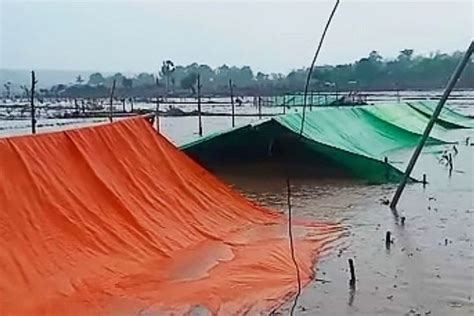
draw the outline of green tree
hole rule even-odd
[[[140,73],[134,80],[134,86],[151,86],[155,85],[155,79],[153,75],[152,74],[144,73]]]
[[[123,88],[128,89],[132,89],[133,85],[133,80],[131,78],[127,78],[125,77],[123,78],[121,83]]]
[[[198,75],[195,72],[191,73],[185,77],[181,79],[180,83],[181,87],[182,88],[186,90],[191,90],[192,95],[194,95],[196,92],[196,87]]]
[[[93,86],[97,85],[101,85],[105,83],[105,79],[102,75],[102,74],[97,72],[95,73],[94,73],[89,76],[88,85],[93,85]]]
[[[175,70],[175,66],[173,62],[170,60],[166,60],[165,62],[164,60],[161,68],[160,75],[164,78],[165,78],[166,85],[166,89],[167,93],[168,93],[170,86],[170,84],[173,84],[174,87],[174,78],[172,77]]]
[[[5,95],[6,98],[9,99],[11,95],[11,83],[10,81],[6,81],[8,82],[4,83]]]
[[[76,78],[76,83],[80,85],[81,84],[85,81],[84,80],[81,75],[78,75]]]

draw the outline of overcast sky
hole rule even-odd
[[[156,71],[163,59],[172,59],[176,64],[205,63],[215,67],[223,64],[243,66],[250,65],[253,69],[268,72],[286,72],[309,64],[315,47],[334,2],[330,1],[172,1],[116,1],[112,0],[92,1],[51,1],[47,2],[0,0],[1,19],[0,68],[19,68],[114,71]],[[414,48],[416,53],[427,53],[437,51],[449,52],[466,49],[474,33],[474,7],[472,1],[430,1],[426,0],[408,1],[375,0],[371,1],[342,0],[328,34],[318,65],[350,62],[365,56],[372,50],[377,50],[385,57],[395,57],[402,48]]]

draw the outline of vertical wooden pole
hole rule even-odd
[[[283,110],[283,114],[286,114],[286,104],[285,106],[286,100],[286,95],[283,95],[283,105],[282,103]]]
[[[313,92],[311,92],[310,97],[310,105],[309,110],[312,111],[313,101]]]
[[[262,117],[262,98],[260,97],[258,97],[258,116],[260,120]]]
[[[354,264],[353,259],[349,258],[351,259],[348,259],[350,274],[350,279],[349,284],[351,289],[355,289],[356,284],[356,280]]]
[[[109,121],[112,122],[113,122],[113,100],[114,92],[116,84],[116,80],[114,79],[113,81],[111,90],[110,95],[110,100],[109,117]]]
[[[391,233],[392,232],[388,231],[387,230],[386,235],[385,241],[386,249],[390,249],[391,244],[392,242]]]
[[[122,112],[125,113],[126,111],[126,100],[124,97],[122,100]]]
[[[235,107],[234,103],[233,86],[231,78],[229,81],[230,95],[231,102],[232,114],[232,127],[235,127]]]
[[[201,106],[201,87],[200,78],[200,74],[198,74],[197,79],[197,89],[198,107],[198,132],[199,136],[202,136],[202,125]]]
[[[156,99],[156,114],[155,112],[156,117],[155,119],[156,123],[156,127],[158,134],[160,131],[160,113],[159,115],[160,107],[160,101],[158,96]]]
[[[470,45],[464,56],[460,62],[452,75],[440,100],[429,122],[428,123],[420,141],[411,158],[401,181],[399,185],[391,202],[390,207],[395,210],[397,204],[406,185],[413,169],[420,154],[439,115],[451,92],[462,73],[474,51],[474,41],[471,41]]]
[[[31,86],[31,101],[30,99],[31,105],[31,118],[32,134],[36,134],[36,110],[34,102],[35,87],[37,82],[34,71],[31,72],[32,77]]]
[[[131,111],[133,114],[134,110],[134,102],[133,98],[131,98],[129,99],[131,106]]]

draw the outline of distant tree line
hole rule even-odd
[[[106,77],[99,73],[92,73],[87,80],[78,75],[75,85],[58,84],[49,89],[43,89],[39,92],[46,96],[83,97],[103,97],[108,95],[112,82],[116,80],[117,90],[117,96],[130,97],[150,97],[170,95],[177,96],[196,96],[196,85],[198,74],[202,85],[202,92],[206,95],[229,95],[229,80],[232,80],[238,94],[255,95],[271,95],[303,91],[308,69],[306,68],[294,70],[287,74],[275,73],[266,74],[261,72],[256,73],[248,66],[239,67],[223,65],[217,68],[213,69],[207,65],[194,63],[187,66],[176,65],[170,60],[165,60],[156,74],[150,73],[141,73],[134,77],[129,78],[119,73]],[[414,55],[413,49],[403,49],[395,59],[385,59],[376,51],[372,51],[367,56],[355,62],[333,66],[317,66],[310,81],[310,89],[314,91],[359,91],[382,90],[421,90],[434,89],[443,87],[462,56],[463,52],[456,52],[452,54],[434,53],[428,56]],[[474,67],[472,59],[457,85],[457,88],[474,88]]]

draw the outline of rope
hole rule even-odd
[[[291,193],[290,182],[289,177],[286,182],[287,182],[287,199],[289,216],[288,221],[288,232],[290,245],[291,255],[292,260],[295,267],[298,287],[296,296],[290,311],[290,315],[294,315],[294,311],[296,307],[297,303],[298,300],[301,293],[301,280],[299,268],[298,264],[296,260],[295,253],[293,238],[292,225],[292,220],[291,197]]]
[[[310,67],[308,73],[306,80],[305,87],[303,103],[303,110],[301,126],[300,131],[300,137],[302,136],[304,128],[307,100],[307,96],[308,92],[309,84],[314,67],[318,56],[325,38],[327,32],[339,4],[340,0],[336,0],[336,2],[330,15],[323,32],[316,51],[314,56]]]
[[[291,255],[292,260],[295,267],[297,280],[297,292],[294,300],[290,310],[290,315],[294,315],[294,312],[297,305],[298,300],[301,294],[302,289],[300,272],[298,264],[295,255],[292,226],[291,192],[290,181],[287,177],[287,187],[288,219],[288,232],[290,245]],[[302,119],[300,132],[299,136],[301,139],[303,133],[305,118],[307,101],[307,97],[310,79],[318,56],[330,24],[336,11],[339,4],[340,0],[336,0],[335,5],[330,15],[323,32],[316,51],[311,64],[306,81],[304,94],[303,109]]]

